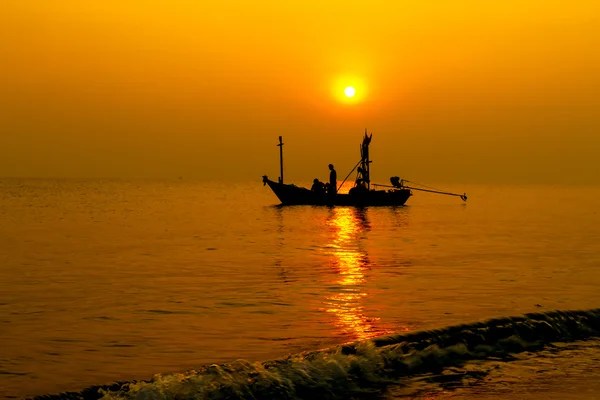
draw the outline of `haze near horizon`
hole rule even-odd
[[[131,178],[187,178],[231,181],[257,179],[265,173],[274,178],[279,174],[277,136],[284,136],[286,181],[326,179],[328,162],[334,164],[343,178],[359,159],[358,147],[365,128],[372,133],[373,180],[385,181],[392,175],[423,182],[600,184],[600,134],[600,3],[593,1],[474,1],[368,2],[331,0],[326,2],[173,1],[145,1],[5,0],[0,18],[0,51],[4,56],[0,68],[0,177]],[[345,96],[348,86],[354,88],[353,96]]]

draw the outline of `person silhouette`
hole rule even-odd
[[[312,191],[319,195],[324,194],[325,190],[325,186],[323,182],[321,182],[316,178],[315,178],[312,185],[311,190]]]
[[[329,184],[329,194],[333,196],[334,195],[336,194],[337,190],[337,173],[335,169],[333,164],[329,164],[330,175]]]

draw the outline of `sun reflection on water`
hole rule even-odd
[[[364,309],[364,301],[369,295],[366,285],[367,279],[367,271],[372,267],[362,242],[370,228],[365,209],[336,207],[331,209],[327,224],[331,233],[331,241],[327,249],[331,256],[330,265],[336,275],[331,283],[336,292],[325,298],[325,311],[334,314],[337,319],[335,323],[341,334],[348,337],[352,340],[362,340],[388,333],[389,331],[376,326],[380,319],[376,317],[367,316]]]

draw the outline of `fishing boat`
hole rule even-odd
[[[284,183],[283,175],[283,143],[282,136],[279,136],[280,159],[280,176],[277,181],[270,180],[267,175],[263,175],[263,184],[268,185],[283,205],[314,205],[337,206],[403,206],[412,195],[412,190],[416,190],[459,197],[464,201],[468,200],[466,194],[459,194],[411,186],[407,186],[408,181],[395,176],[390,178],[390,185],[371,183],[370,170],[369,146],[373,137],[365,132],[360,148],[361,159],[349,173],[339,187],[333,188],[328,185],[319,186],[319,182],[315,179],[315,185],[310,189],[291,184]],[[340,189],[354,171],[356,171],[354,186],[346,193],[339,193]]]

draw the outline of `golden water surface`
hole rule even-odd
[[[179,181],[101,181],[1,180],[0,190],[0,397],[16,397],[73,390],[117,380],[150,378],[154,373],[181,371],[204,364],[238,359],[265,360],[371,337],[538,311],[594,308],[600,306],[600,189],[585,187],[455,187],[448,190],[467,191],[470,200],[465,205],[457,198],[416,193],[404,207],[357,208],[335,207],[276,207],[276,197],[258,181],[234,185]]]

